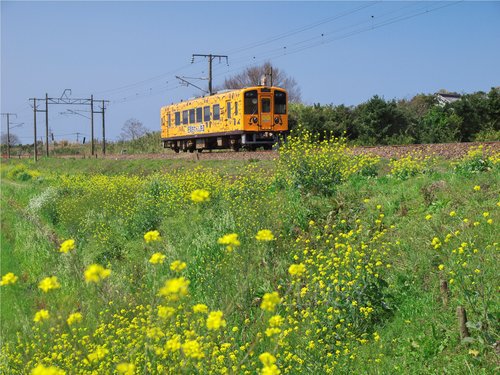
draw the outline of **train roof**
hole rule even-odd
[[[197,100],[226,94],[231,93],[239,92],[243,91],[256,90],[264,88],[273,89],[277,89],[282,90],[286,92],[286,89],[276,86],[265,86],[262,85],[258,86],[251,86],[243,88],[237,89],[227,89],[213,93],[212,95],[208,95],[208,94],[202,96],[189,98],[176,103],[172,103],[163,107],[166,107],[178,104]]]

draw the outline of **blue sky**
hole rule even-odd
[[[248,66],[267,61],[284,70],[298,82],[305,103],[358,105],[377,94],[387,99],[410,98],[418,93],[432,93],[442,89],[460,92],[488,91],[491,87],[500,85],[500,2],[283,2],[69,2],[25,2],[1,1],[1,111],[18,113],[17,122],[24,122],[24,126],[11,130],[25,143],[32,143],[34,117],[27,98],[60,97],[65,88],[72,89],[72,98],[93,98],[111,100],[106,115],[107,139],[117,139],[124,122],[133,116],[151,130],[159,130],[159,107],[200,94],[195,88],[180,86],[174,76],[207,77],[207,61],[199,58],[191,65],[191,54],[196,53],[228,54],[230,65],[214,63],[214,85],[221,84],[226,77],[239,72]],[[90,121],[83,116],[59,114],[69,109],[87,109],[52,104],[49,108],[49,124],[56,138],[74,140],[77,132],[90,135]],[[44,135],[45,115],[38,114],[38,134]],[[96,115],[96,137],[100,138],[100,115]],[[6,119],[2,117],[2,133],[6,130]],[[207,81],[192,81],[205,87]]]

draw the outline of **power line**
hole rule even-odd
[[[265,39],[258,42],[248,44],[244,46],[231,50],[227,51],[228,54],[233,54],[250,49],[263,45],[271,43],[275,41],[283,39],[288,37],[317,27],[339,19],[355,13],[372,6],[376,5],[377,3],[381,3],[381,1],[374,1],[367,4],[357,8],[340,14],[335,16],[329,17],[307,25],[301,27],[275,36],[270,38]]]
[[[242,51],[246,51],[272,42],[278,40],[303,32],[327,23],[350,15],[377,4],[382,1],[374,1],[338,15],[332,16],[287,32],[283,33],[271,38],[269,38],[243,46],[241,46],[233,50],[231,50],[226,54],[236,54]],[[108,93],[114,93],[107,96],[113,96],[120,92],[127,91],[135,87],[154,81],[158,79],[180,71],[190,66],[190,63],[153,77],[115,88],[99,91],[95,93],[99,94]]]
[[[274,58],[279,58],[322,45],[331,43],[338,40],[345,39],[352,36],[376,29],[395,23],[399,22],[422,15],[430,13],[443,8],[458,4],[458,3],[463,2],[463,0],[452,3],[448,3],[431,9],[428,9],[407,15],[394,17],[390,19],[377,24],[373,24],[371,27],[367,27],[350,32],[334,38],[325,38],[319,42],[316,42],[299,48],[293,49],[288,48],[285,46],[269,51],[270,52],[275,52],[268,55],[261,56],[258,58],[254,57],[252,63],[249,64],[237,65],[233,69],[223,72],[226,74],[236,71],[241,70],[242,68],[251,66],[258,62]],[[367,23],[365,22],[359,23],[358,25]],[[220,74],[215,75],[220,77]]]

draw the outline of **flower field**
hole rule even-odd
[[[419,153],[391,161],[368,155],[355,155],[341,138],[318,142],[307,133],[291,139],[275,161],[201,162],[131,170],[127,161],[118,161],[111,167],[82,173],[80,159],[60,164],[47,158],[36,164],[18,161],[2,162],[1,337],[0,373],[8,374],[252,374],[415,373],[495,373],[498,365],[499,315],[498,283],[499,155],[482,148],[474,148],[467,156],[451,162]],[[459,306],[467,311],[466,336],[457,321],[456,311]]]

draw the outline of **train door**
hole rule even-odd
[[[261,129],[264,130],[271,130],[273,125],[272,120],[272,113],[271,102],[272,104],[271,95],[266,93],[265,94],[261,94],[260,101],[260,107],[261,105],[260,112],[260,119]]]

